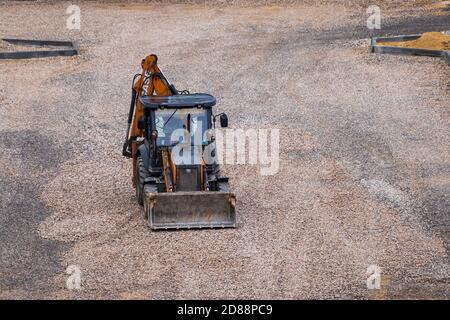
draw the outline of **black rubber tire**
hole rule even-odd
[[[145,179],[149,176],[147,171],[144,166],[141,156],[138,156],[137,160],[136,171],[136,195],[137,201],[139,205],[143,206],[144,198],[144,183]]]
[[[229,192],[229,183],[227,182],[218,182],[218,189],[217,191],[225,192]]]

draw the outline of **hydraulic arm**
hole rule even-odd
[[[179,94],[178,92],[173,84],[170,83],[158,66],[157,63],[158,58],[155,54],[151,54],[141,61],[142,70],[140,74],[136,74],[133,80],[132,95],[129,112],[126,140],[123,147],[123,155],[127,157],[133,157],[133,149],[136,150],[136,139],[139,137],[143,137],[143,130],[139,129],[138,124],[139,119],[143,116],[143,108],[139,98],[144,95],[155,95],[166,96]],[[135,161],[132,162],[135,166]]]

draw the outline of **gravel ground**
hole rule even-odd
[[[0,2],[0,36],[71,39],[80,42],[81,54],[75,57],[0,62],[0,168],[1,231],[0,298],[347,298],[370,299],[403,298],[449,298],[449,158],[449,69],[443,60],[425,57],[409,57],[369,54],[364,0],[358,6],[339,3],[250,6],[160,5],[137,3],[100,4],[80,2],[82,21],[81,31],[65,29],[65,4]],[[232,128],[280,128],[280,171],[274,176],[262,177],[256,165],[225,165],[224,169],[238,198],[239,228],[231,230],[151,232],[142,217],[130,183],[131,162],[121,156],[132,76],[139,71],[139,61],[150,52],[158,53],[160,66],[179,89],[211,93],[218,97],[217,111],[227,111]],[[449,27],[449,15],[421,0],[422,7],[400,6],[395,2],[385,5],[382,33],[394,33],[397,28],[413,33]],[[65,290],[67,265],[78,265],[82,272],[82,291]],[[382,267],[382,290],[366,289],[367,269],[371,264]]]

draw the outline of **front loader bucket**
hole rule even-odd
[[[232,228],[236,227],[235,200],[234,194],[227,192],[203,191],[197,191],[193,192],[144,193],[144,209],[150,228],[155,229],[179,229],[202,228]]]

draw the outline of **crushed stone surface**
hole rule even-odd
[[[3,221],[1,232],[13,234],[9,241],[18,241],[1,252],[0,298],[47,297],[55,298],[180,299],[251,298],[346,298],[369,299],[405,298],[449,298],[449,202],[449,67],[440,59],[369,54],[369,33],[353,34],[367,20],[364,4],[354,5],[338,2],[256,6],[229,6],[132,4],[79,3],[82,14],[81,31],[65,29],[66,5],[61,3],[0,3],[0,33],[24,37],[78,40],[81,50],[79,56],[0,62],[0,136],[9,133],[9,139],[0,139],[0,184],[31,180],[33,188],[26,193],[21,185],[0,189],[2,217],[33,215],[35,221],[22,229]],[[231,128],[278,128],[280,132],[280,168],[274,176],[261,176],[259,165],[225,165],[223,169],[237,197],[239,229],[157,232],[149,231],[131,185],[131,161],[121,156],[133,75],[139,71],[140,60],[152,51],[159,55],[159,66],[178,89],[212,93],[218,98],[217,112],[227,112]],[[28,258],[35,248],[42,248],[52,268],[38,268],[33,275],[41,280],[30,284],[26,275],[39,256]],[[82,291],[65,290],[67,265],[77,265],[82,273]],[[382,269],[382,290],[367,289],[367,269],[374,264]],[[398,7],[393,14],[396,21],[424,12]],[[35,234],[27,243],[20,241],[22,233]],[[32,196],[33,206],[20,208]],[[14,143],[16,135],[23,143]]]

